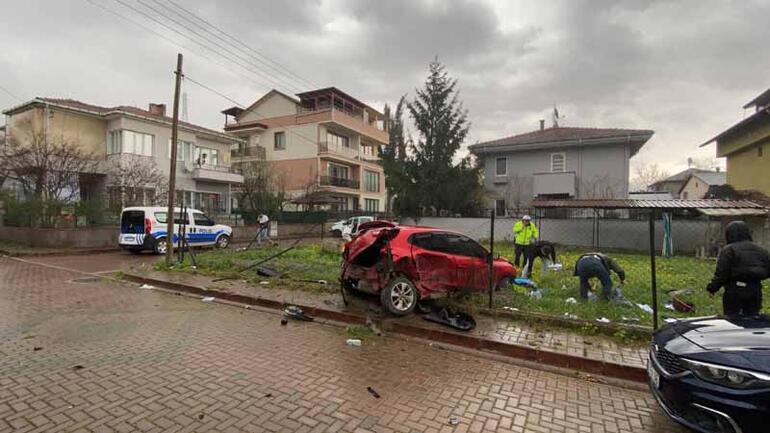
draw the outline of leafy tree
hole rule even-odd
[[[275,215],[281,212],[286,198],[284,178],[275,172],[267,162],[261,161],[242,163],[240,165],[244,178],[243,184],[239,186],[239,190],[237,194],[240,210],[244,210],[250,212],[255,215],[262,213],[270,215]]]
[[[389,134],[389,141],[387,145],[381,147],[380,156],[384,171],[388,196],[388,206],[390,207],[395,198],[403,198],[406,188],[410,181],[406,173],[407,151],[407,142],[404,132],[404,111],[406,104],[406,96],[402,96],[396,106],[395,113],[391,113],[390,107],[386,105],[384,110]]]

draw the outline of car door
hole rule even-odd
[[[198,211],[192,211],[191,216],[192,224],[188,233],[191,245],[203,246],[201,245],[213,245],[216,240],[216,234],[214,230],[215,222],[212,220],[202,212]]]
[[[439,292],[449,290],[455,287],[456,265],[451,254],[448,253],[449,245],[446,238],[447,234],[439,232],[413,234],[411,239],[412,249],[412,257],[415,264],[418,279],[415,283],[423,290],[430,292]]]
[[[476,290],[483,290],[489,287],[489,279],[488,252],[484,247],[474,240],[466,236],[457,234],[450,234],[448,238],[451,253],[456,264],[456,274],[455,283],[458,288],[464,288]]]

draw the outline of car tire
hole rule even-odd
[[[228,247],[230,243],[230,237],[227,235],[222,235],[217,238],[216,243],[216,247],[219,249],[224,249]]]
[[[165,255],[167,251],[167,245],[166,238],[164,237],[156,238],[153,248],[154,253],[158,255]]]
[[[404,316],[413,312],[419,300],[419,294],[414,284],[408,279],[402,276],[398,276],[390,280],[380,293],[380,297],[381,303],[386,312],[396,316]]]

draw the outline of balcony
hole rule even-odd
[[[230,167],[209,165],[202,165],[194,167],[192,177],[196,180],[220,183],[229,183],[236,184],[243,183],[244,178],[243,175]]]
[[[576,193],[576,176],[575,172],[549,172],[545,173],[533,173],[533,193],[535,197],[550,196],[575,197]]]
[[[346,178],[342,178],[327,176],[320,176],[320,186],[330,186],[360,190],[360,182],[356,180]]]
[[[339,156],[351,160],[364,161],[374,163],[379,163],[379,157],[376,155],[362,152],[357,148],[334,145],[326,142],[320,142],[318,145],[318,156]]]
[[[297,124],[316,123],[334,123],[354,132],[365,136],[379,143],[386,144],[389,140],[389,134],[378,127],[375,123],[371,123],[364,121],[363,117],[342,109],[326,107],[313,110],[305,108],[301,110],[297,117]]]
[[[256,157],[257,159],[264,160],[266,159],[266,149],[261,146],[250,146],[245,148],[233,149],[231,151],[231,157],[233,158]]]

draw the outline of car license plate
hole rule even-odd
[[[121,243],[132,244],[136,242],[136,239],[134,235],[123,235],[121,241]]]
[[[660,385],[660,375],[655,369],[652,364],[652,361],[648,361],[647,366],[648,374],[650,381],[654,387],[655,389],[659,389]]]

